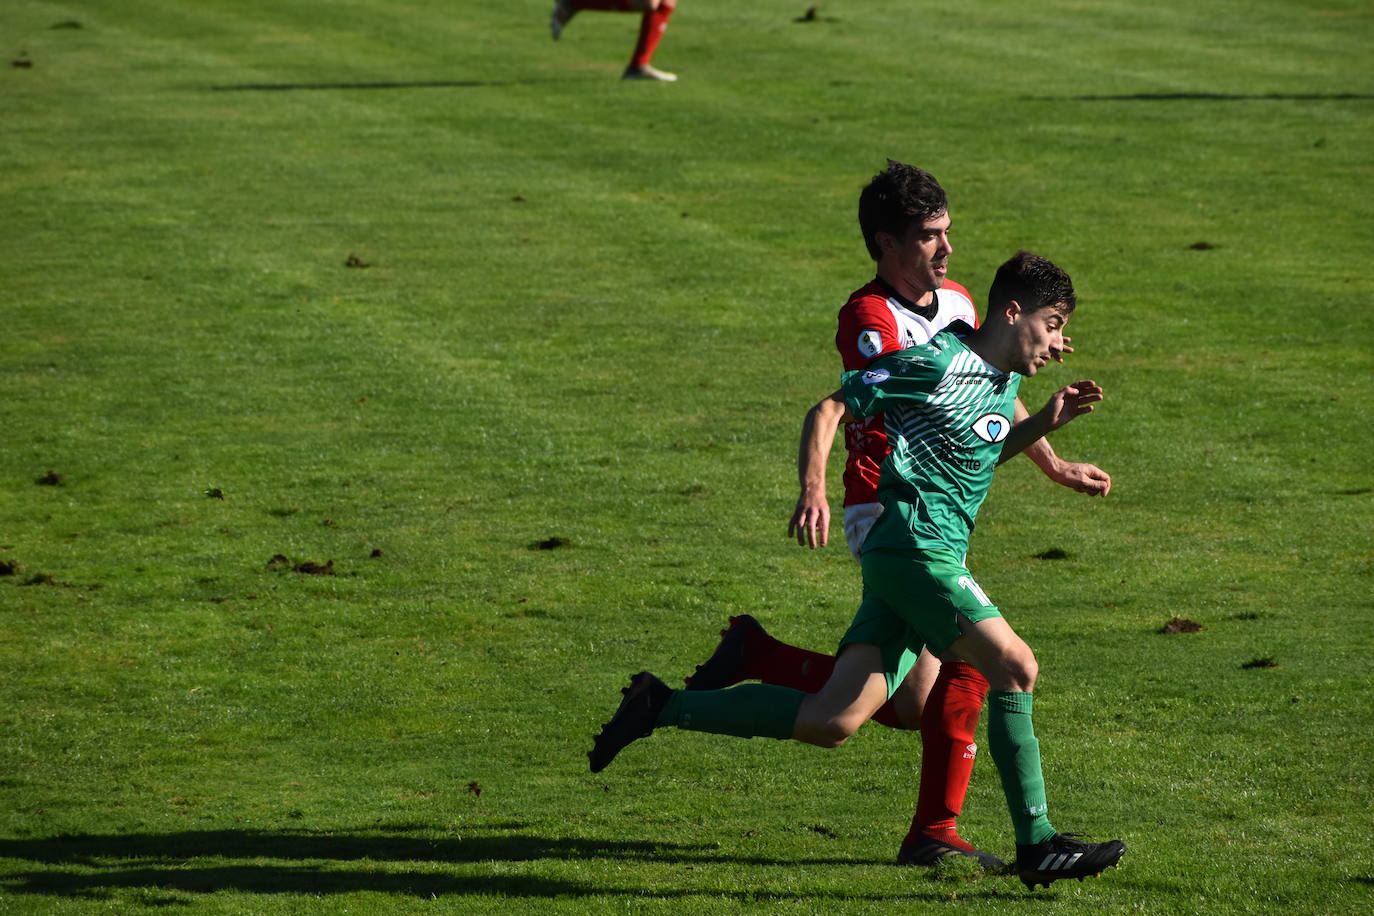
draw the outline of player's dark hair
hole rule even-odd
[[[920,168],[889,159],[885,170],[877,174],[861,192],[858,210],[859,222],[867,249],[873,260],[880,260],[881,252],[875,239],[876,233],[885,232],[900,238],[912,224],[922,224],[946,211],[948,207],[946,194],[934,176]]]
[[[1059,305],[1066,316],[1076,308],[1076,297],[1071,279],[1065,271],[1047,259],[1022,249],[998,268],[987,298],[989,315],[1004,308],[1014,299],[1027,311],[1034,311],[1046,306]]]

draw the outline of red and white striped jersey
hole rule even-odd
[[[938,332],[955,320],[961,320],[973,327],[978,326],[978,315],[968,289],[948,279],[936,293],[932,305],[918,306],[899,294],[881,279],[876,279],[854,292],[839,312],[836,345],[846,371],[866,368],[878,356],[928,342]],[[889,447],[881,414],[846,424],[845,433],[847,460],[844,474],[845,506],[878,502],[876,493],[880,469]]]

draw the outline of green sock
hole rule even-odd
[[[806,694],[801,691],[783,687],[759,684],[746,684],[727,689],[700,691],[676,690],[658,717],[656,725],[742,737],[767,737],[786,740],[791,737],[800,705]]]
[[[1047,816],[1048,808],[1039,751],[1039,743],[1035,736],[1032,721],[1032,693],[990,691],[989,696],[989,750],[997,766],[1012,819],[1016,842],[1021,845],[1035,844],[1049,838],[1055,831]]]

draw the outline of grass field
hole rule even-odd
[[[0,23],[0,912],[393,913],[1126,913],[1374,913],[1374,491],[1367,387],[1374,378],[1374,9],[1357,0],[1182,0],[822,4],[818,21],[795,23],[808,5],[684,0],[654,62],[683,76],[677,85],[620,82],[636,20],[586,12],[550,43],[546,3],[212,0],[5,0]],[[842,546],[804,552],[785,540],[801,414],[835,383],[834,312],[871,271],[854,222],[856,192],[889,156],[929,167],[951,192],[955,276],[982,298],[996,265],[1021,246],[1054,258],[1076,278],[1075,356],[1022,388],[1029,405],[1081,375],[1108,388],[1102,410],[1055,435],[1056,449],[1114,474],[1111,497],[1093,502],[1052,486],[1024,459],[999,474],[974,537],[973,571],[1041,658],[1036,714],[1056,827],[1126,839],[1130,854],[1101,880],[1027,894],[1015,879],[890,866],[914,803],[919,746],[913,735],[871,726],[838,752],[664,730],[592,777],[583,755],[628,674],[647,666],[675,684],[709,653],[728,614],[754,613],[783,639],[829,649],[855,607],[859,574]],[[968,837],[1005,856],[1013,843],[991,759],[980,760],[962,824]],[[1174,615],[1202,624],[1196,633],[1160,633]]]

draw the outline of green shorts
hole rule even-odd
[[[925,645],[939,658],[960,635],[959,617],[971,622],[1000,617],[1000,610],[989,601],[961,560],[952,553],[942,551],[875,549],[861,554],[864,587],[863,600],[840,644],[840,649],[854,642],[880,646],[890,695],[904,679]]]

